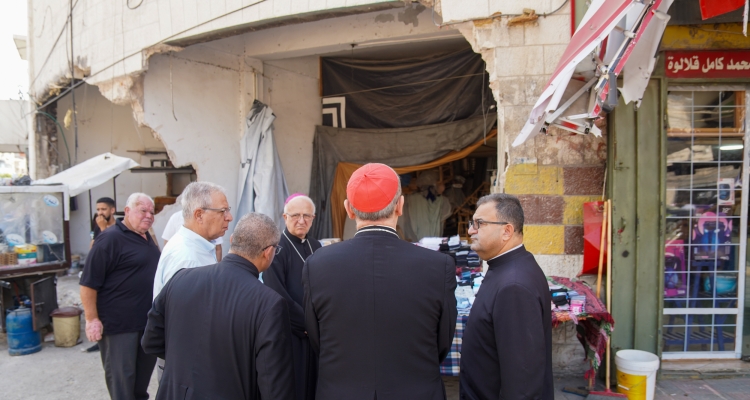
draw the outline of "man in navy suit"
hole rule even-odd
[[[303,271],[305,319],[310,343],[319,354],[319,374],[316,396],[317,400],[340,399],[377,399],[432,400],[445,399],[445,392],[438,365],[448,354],[454,335],[457,311],[454,291],[456,287],[455,264],[449,256],[422,248],[401,240],[396,233],[397,219],[402,214],[403,204],[399,177],[394,170],[384,164],[368,164],[355,171],[348,183],[345,205],[348,216],[356,221],[357,232],[352,239],[320,249],[307,259]]]

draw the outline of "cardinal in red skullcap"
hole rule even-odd
[[[444,400],[445,394],[439,366],[450,350],[456,325],[455,261],[447,255],[422,248],[400,239],[396,231],[398,219],[402,214],[404,202],[399,177],[393,169],[383,164],[365,164],[353,174],[348,182],[345,206],[348,216],[356,221],[357,231],[352,239],[322,248],[307,259],[302,271],[305,323],[310,344],[319,356],[316,398],[320,400],[331,399],[369,399],[374,398]]]

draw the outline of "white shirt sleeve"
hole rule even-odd
[[[169,241],[179,229],[180,227],[184,225],[184,218],[182,214],[182,210],[181,210],[173,214],[172,214],[166,225],[162,234],[162,239]]]

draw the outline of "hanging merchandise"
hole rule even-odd
[[[438,181],[438,171],[434,169],[422,172],[416,180],[418,192],[405,196],[404,213],[399,221],[407,240],[414,242],[426,237],[441,237],[444,222],[451,214],[451,206],[448,198],[438,193],[437,187]]]

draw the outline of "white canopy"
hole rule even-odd
[[[94,157],[53,176],[48,178],[34,181],[31,185],[51,185],[60,184],[68,186],[70,197],[74,196],[100,185],[115,177],[124,171],[140,165],[130,158],[116,156],[109,152]]]

